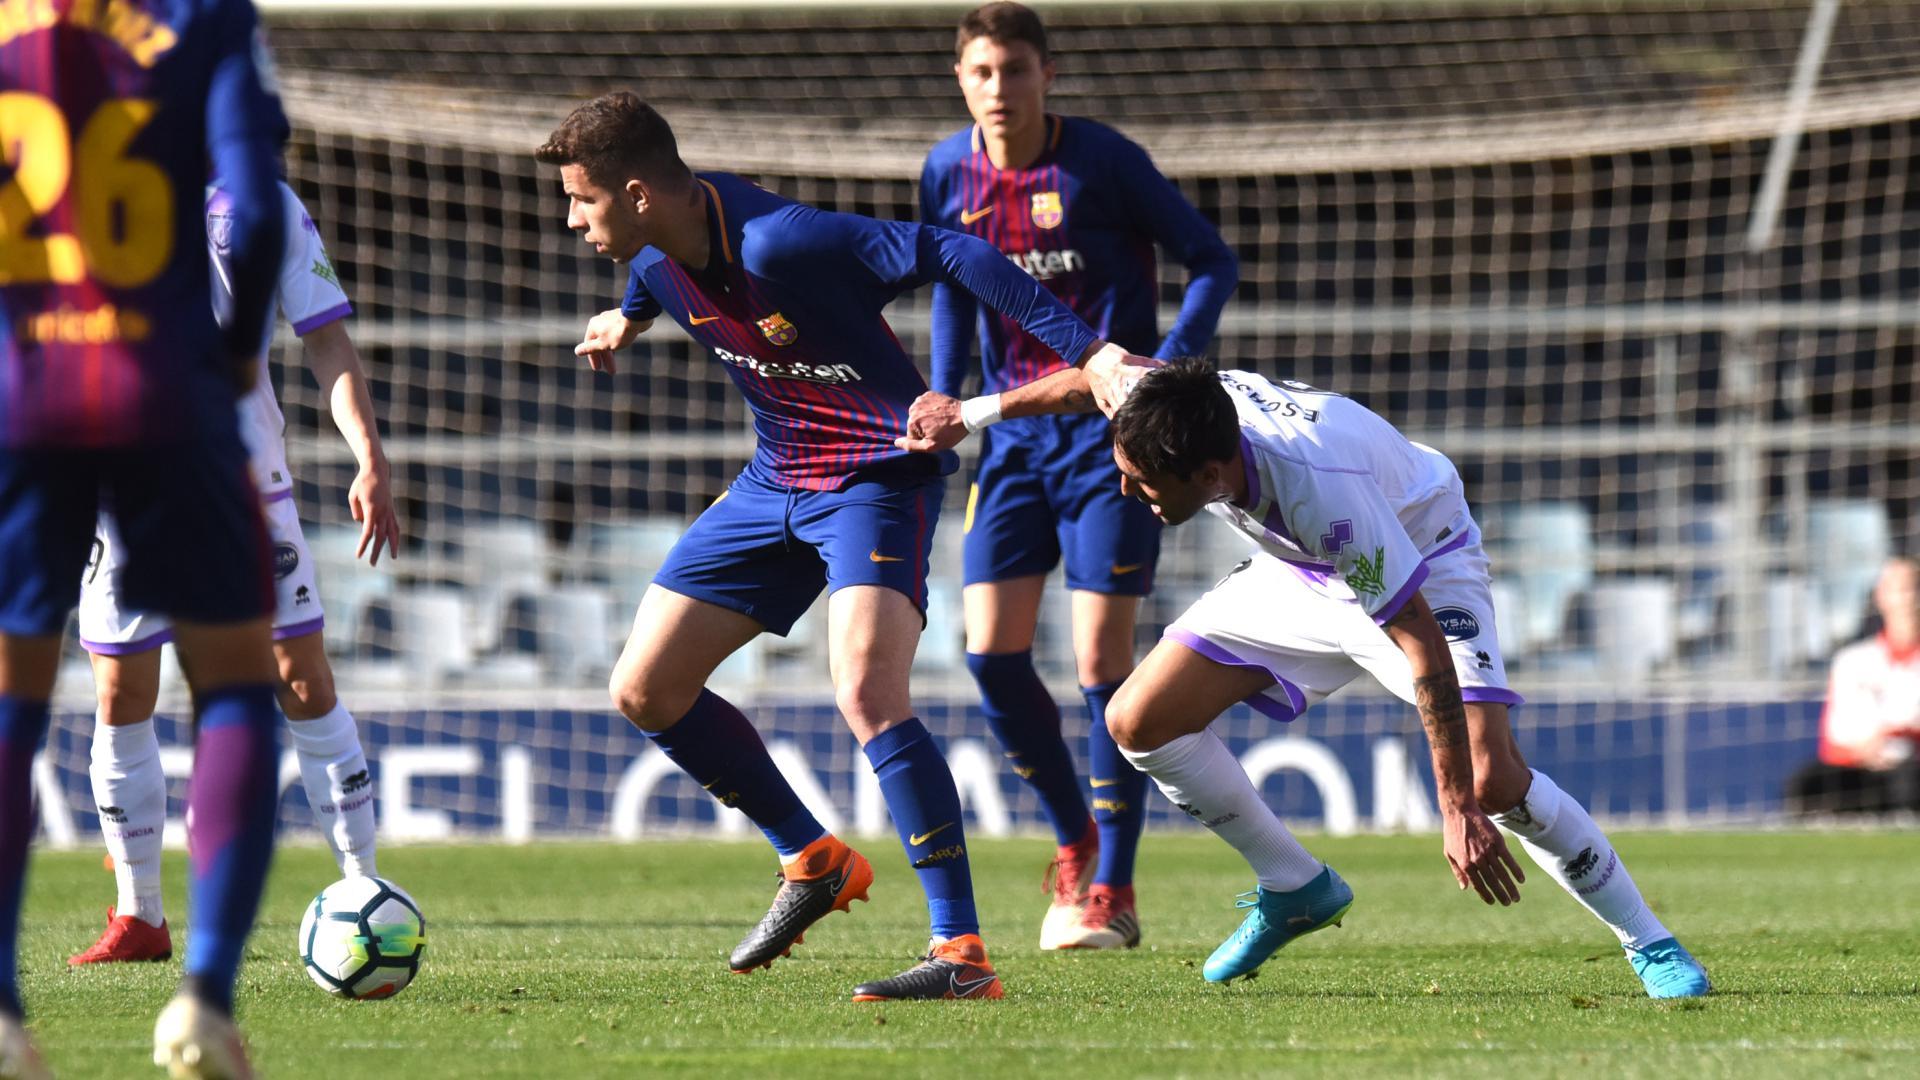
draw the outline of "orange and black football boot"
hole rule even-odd
[[[731,954],[729,968],[737,974],[771,966],[775,959],[789,955],[793,946],[803,942],[805,930],[833,911],[848,911],[853,900],[866,901],[874,875],[868,860],[830,834],[815,841],[778,874],[780,884],[768,912]]]
[[[918,965],[893,977],[861,984],[854,989],[853,1002],[910,1000],[997,1000],[1004,996],[1003,987],[988,959],[983,942],[977,934],[970,934],[934,944]]]

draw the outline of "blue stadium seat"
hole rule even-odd
[[[1891,528],[1886,508],[1879,500],[1861,499],[1814,500],[1808,508],[1807,545],[1811,561],[1810,572],[1814,598],[1813,616],[1822,622],[1831,641],[1844,642],[1856,634],[1867,611],[1868,599],[1883,565],[1892,553]]]
[[[603,588],[578,586],[545,589],[512,598],[503,645],[505,652],[536,656],[544,669],[563,678],[583,679],[589,676],[604,680],[618,654],[613,599]]]
[[[1677,644],[1676,587],[1669,578],[1654,576],[1608,578],[1591,584],[1587,597],[1592,609],[1594,641],[1599,674],[1630,690],[1632,681],[1643,679],[1675,654]]]
[[[319,594],[325,614],[327,639],[332,649],[343,655],[357,649],[366,642],[365,615],[370,604],[390,594],[395,584],[393,560],[383,552],[379,566],[371,566],[354,555],[360,536],[360,525],[338,525],[305,526],[303,530],[315,562]]]
[[[1584,506],[1570,501],[1495,506],[1485,516],[1484,531],[1495,578],[1516,585],[1523,599],[1522,622],[1516,637],[1527,651],[1561,645],[1567,615],[1578,598],[1594,581],[1594,544],[1591,518]]]

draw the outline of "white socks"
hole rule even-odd
[[[343,876],[375,876],[375,817],[373,788],[354,717],[338,702],[332,711],[315,720],[287,722],[315,823],[333,851]]]
[[[1176,739],[1152,751],[1121,751],[1135,767],[1151,776],[1170,800],[1236,849],[1253,868],[1261,886],[1270,891],[1294,891],[1312,882],[1325,866],[1304,849],[1273,813],[1232,754],[1210,729]]]
[[[161,854],[166,808],[166,780],[160,763],[160,750],[152,719],[133,725],[109,726],[98,716],[91,746],[90,780],[101,827],[113,863],[118,893],[115,914],[135,917],[155,927],[164,921],[161,894]]]
[[[1613,930],[1623,945],[1636,949],[1672,936],[1646,904],[1612,845],[1583,807],[1541,772],[1533,770],[1531,787],[1522,802],[1504,813],[1490,815],[1492,820],[1515,835],[1533,861],[1554,876],[1574,898]]]

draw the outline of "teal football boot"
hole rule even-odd
[[[1674,938],[1669,937],[1640,949],[1626,948],[1626,955],[1643,984],[1649,997],[1657,999],[1674,999],[1706,996],[1712,990],[1709,978],[1701,964]]]
[[[1331,925],[1338,926],[1354,902],[1353,890],[1328,866],[1310,884],[1289,892],[1278,892],[1260,888],[1241,895],[1235,906],[1249,910],[1240,927],[1209,956],[1202,973],[1208,982],[1225,982],[1251,973],[1277,951],[1296,938]]]

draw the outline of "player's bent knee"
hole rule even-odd
[[[324,716],[333,710],[338,702],[331,670],[323,663],[316,669],[302,664],[283,662],[280,671],[282,708],[291,720],[312,719]]]
[[[140,695],[125,693],[117,687],[103,687],[97,698],[99,716],[110,726],[121,726],[143,722],[151,717],[154,710],[152,706],[140,699]]]
[[[906,719],[911,713],[911,702],[904,694],[892,693],[870,685],[864,680],[855,685],[843,685],[836,690],[836,704],[852,731],[863,741]]]
[[[609,686],[610,696],[617,710],[635,727],[646,732],[658,732],[670,727],[690,711],[702,688],[696,685],[690,688],[673,686],[666,681],[616,669]]]
[[[1139,694],[1131,693],[1124,684],[1108,704],[1105,714],[1108,730],[1117,745],[1123,750],[1138,753],[1155,750],[1173,738],[1160,729],[1165,726],[1153,723],[1152,714]]]

